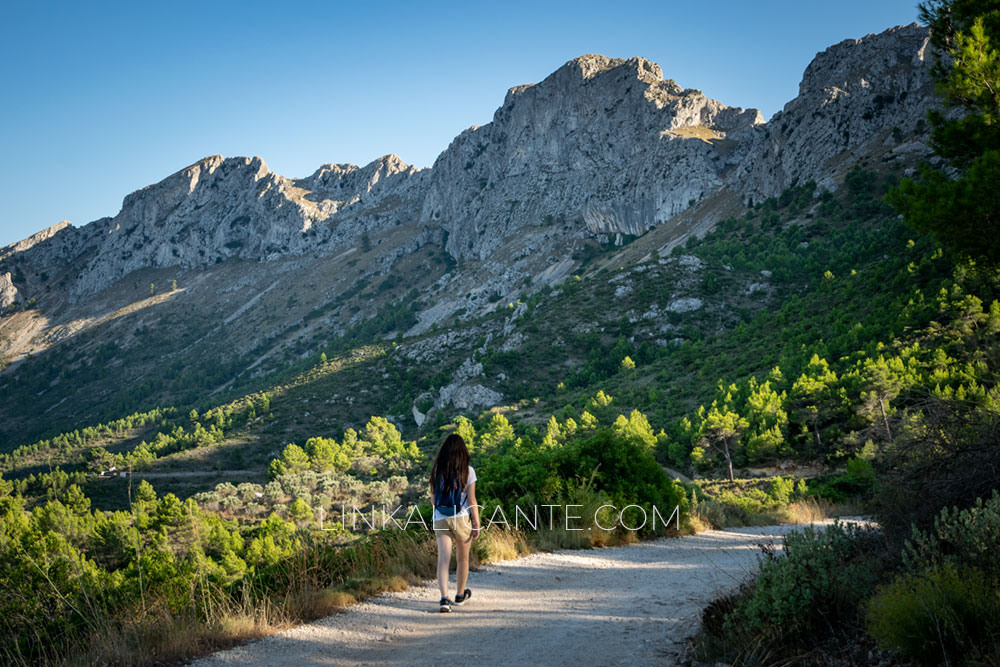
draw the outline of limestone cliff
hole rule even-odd
[[[927,28],[912,23],[859,39],[848,39],[818,54],[805,71],[797,97],[792,100],[765,125],[756,128],[751,152],[733,175],[730,185],[756,198],[774,196],[793,183],[814,179],[830,186],[830,177],[840,166],[899,143],[899,137],[911,137],[923,125],[928,108],[936,103],[933,83],[929,75],[930,61]],[[908,147],[921,151],[922,145]]]
[[[77,228],[64,222],[0,250],[0,302],[8,309],[37,297],[45,308],[63,300],[84,305],[134,271],[169,269],[202,271],[234,259],[262,262],[299,258],[305,263],[331,261],[357,251],[366,263],[307,296],[324,306],[391,271],[407,272],[433,256],[436,267],[458,265],[435,277],[411,334],[421,333],[450,314],[483,312],[530,284],[555,284],[579,265],[573,256],[589,239],[641,234],[666,223],[676,232],[670,243],[682,243],[684,234],[709,228],[726,210],[700,211],[700,202],[720,195],[757,198],[775,195],[789,185],[813,178],[830,188],[839,172],[867,156],[889,161],[898,152],[926,152],[920,126],[927,109],[936,103],[928,65],[927,29],[912,24],[838,44],[817,55],[805,71],[797,96],[766,124],[758,111],[729,107],[665,78],[659,66],[642,58],[620,59],[591,54],[572,59],[539,83],[512,87],[489,124],[464,130],[440,155],[431,169],[417,170],[391,154],[363,166],[327,163],[305,178],[289,179],[271,172],[261,158],[210,156],[126,197],[118,214]],[[431,243],[444,246],[449,262],[432,250],[416,259],[416,251]],[[384,287],[417,283],[413,276],[401,276]]]
[[[448,250],[455,258],[486,258],[498,245],[521,229],[549,225],[556,219],[593,233],[625,233],[638,235],[678,213],[725,183],[727,172],[746,155],[745,137],[762,119],[758,111],[730,108],[662,77],[660,67],[640,57],[627,60],[588,55],[570,61],[540,83],[512,88],[490,124],[462,132],[436,161],[420,219],[441,225],[448,233]]]

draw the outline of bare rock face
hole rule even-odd
[[[892,139],[893,128],[908,134],[925,119],[927,110],[935,104],[934,85],[930,75],[929,30],[913,23],[861,38],[846,40],[817,55],[805,72],[796,98],[791,101],[765,125],[756,129],[753,149],[745,162],[733,175],[732,185],[757,199],[778,194],[793,183],[814,179],[821,181],[837,168],[835,163],[851,163]]]
[[[765,125],[758,111],[729,107],[665,78],[658,66],[642,58],[616,59],[591,54],[570,61],[539,83],[512,87],[490,123],[461,132],[430,169],[417,170],[391,154],[365,165],[325,164],[305,178],[291,179],[272,173],[260,158],[210,156],[126,197],[119,213],[76,228],[64,221],[0,251],[0,359],[13,362],[89,331],[95,343],[113,342],[123,350],[148,343],[146,331],[164,326],[198,335],[182,349],[193,359],[218,357],[256,375],[276,371],[293,350],[305,357],[323,340],[375,322],[411,305],[416,318],[386,319],[405,340],[398,352],[431,368],[449,359],[450,351],[472,349],[481,334],[507,352],[520,348],[519,320],[528,312],[519,295],[544,285],[556,287],[583,263],[595,244],[664,225],[663,231],[632,246],[692,276],[704,268],[695,257],[666,258],[690,233],[703,233],[747,196],[757,200],[812,178],[829,189],[852,164],[926,150],[916,126],[937,102],[928,69],[927,30],[913,24],[838,44],[819,54],[806,70],[797,97]],[[505,400],[479,362],[470,356],[445,384],[413,404],[411,414],[418,424],[443,406],[474,412]],[[664,303],[628,318],[660,321],[715,305],[677,292]],[[140,281],[122,280],[140,269],[159,283],[178,275],[183,288],[148,299]],[[450,318],[468,319],[499,308],[509,309],[505,320],[489,319],[480,328],[447,327]],[[162,373],[162,364],[135,357],[129,363],[136,379]],[[611,279],[619,299],[640,287],[632,270]],[[657,345],[681,343],[674,325],[663,323]],[[767,272],[745,288],[748,295],[771,290]],[[432,396],[435,404],[425,416],[416,406]],[[6,314],[22,303],[38,312]],[[582,322],[573,330],[590,332],[598,324]]]
[[[763,119],[756,110],[733,109],[664,78],[658,66],[642,58],[617,59],[592,54],[572,60],[540,83],[512,88],[490,125],[471,128],[457,137],[435,163],[420,220],[441,225],[448,233],[447,251],[456,258],[483,258],[522,227],[535,227],[565,221],[594,233],[624,233],[637,235],[673,216],[725,182],[726,172],[744,157],[742,138]]]
[[[0,250],[0,260],[18,253],[24,253],[56,236],[60,232],[68,228],[72,229],[72,224],[68,221],[64,220],[30,236],[23,240],[10,245]]]
[[[453,374],[451,383],[441,388],[434,406],[439,408],[449,404],[460,410],[468,411],[485,408],[500,403],[503,399],[503,395],[498,392],[471,380],[483,376],[483,368],[481,363],[477,363],[468,358],[459,369]]]
[[[0,249],[0,315],[11,306],[21,304],[34,296],[31,289],[22,282],[20,290],[14,280],[23,281],[26,273],[34,277],[41,276],[44,281],[49,272],[69,264],[83,252],[87,235],[72,226],[69,221],[62,221],[20,241]]]
[[[304,238],[316,218],[321,217],[320,206],[295,197],[286,180],[271,173],[260,158],[224,158],[213,155],[179,171],[160,182],[128,195],[118,216],[98,223],[103,239],[97,255],[88,265],[75,289],[77,294],[93,292],[136,269],[151,266],[179,266],[187,268],[219,262],[229,257],[267,257],[276,254],[301,251]]]
[[[327,164],[322,166],[309,177],[295,181],[295,185],[310,192],[304,196],[308,200],[317,202],[330,201],[335,213],[349,206],[363,202],[365,197],[383,195],[385,190],[395,190],[418,172],[416,168],[408,165],[396,155],[386,155],[363,167],[350,164]]]
[[[54,265],[67,260],[79,253],[83,240],[79,230],[73,227],[70,222],[64,220],[30,236],[25,239],[0,249],[0,262],[7,260],[14,262],[21,261],[28,261],[39,266]]]
[[[18,304],[21,300],[19,292],[13,283],[11,274],[8,272],[0,273],[0,310],[6,309],[10,306]]]
[[[394,156],[386,156],[361,169],[354,165],[325,165],[310,177],[294,181],[272,173],[261,158],[207,157],[160,182],[126,196],[120,214],[91,224],[100,240],[95,256],[90,261],[72,290],[76,296],[97,292],[115,280],[138,268],[176,266],[187,268],[205,266],[233,258],[265,260],[288,254],[299,254],[316,250],[332,250],[354,242],[377,224],[379,216],[370,216],[371,207],[394,208],[384,206],[386,196],[398,195],[416,171]]]

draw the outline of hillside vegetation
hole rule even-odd
[[[165,655],[185,655],[295,619],[311,618],[355,596],[429,575],[434,563],[427,536],[419,527],[384,533],[340,512],[400,504],[427,513],[424,491],[428,458],[445,432],[456,428],[471,444],[487,518],[496,506],[563,502],[594,510],[605,503],[680,508],[683,526],[745,523],[801,502],[843,502],[873,489],[876,455],[904,437],[927,400],[995,408],[993,340],[1000,323],[993,280],[956,265],[926,238],[914,238],[879,199],[894,177],[857,168],[836,195],[818,192],[811,182],[747,210],[671,255],[626,269],[596,268],[499,310],[492,318],[523,333],[520,349],[505,351],[478,340],[475,358],[487,374],[509,377],[508,391],[520,400],[508,408],[465,416],[433,407],[421,429],[399,427],[376,416],[343,429],[322,422],[322,404],[350,378],[394,377],[401,407],[435,381],[388,342],[351,347],[337,340],[306,371],[277,386],[198,412],[165,407],[29,444],[4,457],[4,581],[18,585],[3,614],[8,658],[26,661],[70,655],[97,633],[110,633],[131,650],[150,645]],[[728,474],[727,450],[735,468],[781,460],[818,461],[830,472],[805,481],[782,477],[740,489],[681,486],[671,481],[659,463],[702,474]],[[509,534],[498,525],[479,548],[482,559],[540,547],[589,545],[631,539],[631,532]],[[642,317],[668,298],[702,299],[706,305],[681,319]],[[193,644],[171,647],[168,638],[180,628],[195,628]],[[210,468],[248,472],[230,478],[182,476]],[[95,476],[110,467],[135,473],[126,479]],[[625,284],[631,292],[610,297]]]
[[[130,395],[120,355],[144,355],[147,330],[133,330],[131,346],[74,347],[66,358],[26,359],[6,379],[16,409],[30,411],[37,395],[61,384],[104,377],[109,384],[107,401],[94,396],[74,429],[40,435],[37,416],[21,421],[15,432],[35,434],[6,444],[0,458],[0,619],[0,656],[6,663],[171,663],[326,613],[381,590],[398,590],[435,573],[426,482],[431,458],[445,434],[458,431],[470,446],[486,532],[473,551],[479,563],[540,549],[599,546],[714,527],[807,520],[827,514],[870,512],[877,526],[835,526],[788,536],[783,554],[766,548],[759,575],[706,610],[697,656],[740,664],[820,664],[878,654],[886,659],[994,665],[1000,657],[1000,482],[1000,271],[991,250],[972,254],[947,225],[948,202],[961,201],[983,234],[995,234],[995,194],[981,179],[995,158],[996,110],[968,88],[983,77],[953,79],[943,64],[937,76],[966,117],[931,114],[932,132],[900,128],[894,142],[929,140],[951,171],[910,164],[889,151],[863,159],[838,175],[832,191],[807,180],[765,200],[741,202],[704,234],[673,245],[670,229],[574,243],[574,271],[550,284],[524,279],[520,295],[482,294],[494,306],[474,312],[456,311],[417,331],[423,289],[451,273],[455,261],[431,251],[410,263],[412,273],[374,283],[361,270],[345,300],[293,319],[298,336],[274,350],[261,342],[261,372],[183,356],[187,345],[206,332],[193,325],[166,342],[174,361]],[[957,64],[997,58],[988,46],[1000,13],[958,0],[924,9]],[[520,524],[511,507],[574,506],[580,514],[556,516],[553,531]],[[266,318],[298,311],[291,296],[282,311],[269,301]],[[961,129],[978,131],[971,149]]]
[[[922,19],[932,28],[931,40],[940,57],[933,72],[947,104],[962,113],[930,112],[933,150],[947,162],[947,172],[923,165],[915,178],[906,178],[886,196],[912,227],[936,237],[958,261],[936,297],[910,299],[901,312],[903,321],[931,305],[927,323],[914,322],[884,347],[836,372],[816,357],[799,383],[808,396],[804,410],[817,425],[846,405],[856,417],[869,416],[869,427],[847,435],[845,442],[864,443],[847,474],[871,479],[868,504],[878,525],[864,528],[843,526],[786,537],[784,557],[766,551],[759,575],[707,609],[697,651],[703,658],[723,658],[735,664],[770,664],[874,661],[894,662],[899,659],[924,664],[996,665],[1000,659],[1000,483],[1000,389],[997,384],[1000,355],[1000,305],[997,300],[998,273],[996,167],[999,159],[1000,57],[994,47],[1000,37],[1000,13],[995,2],[933,0],[920,6]],[[753,427],[728,412],[713,422],[718,439]],[[712,406],[729,405],[729,393]],[[917,273],[923,261],[907,266]]]

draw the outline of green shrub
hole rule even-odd
[[[854,458],[848,461],[846,472],[840,475],[826,476],[812,480],[809,486],[809,494],[836,503],[842,503],[853,498],[864,497],[873,491],[876,481],[875,470],[869,460]]]
[[[945,508],[934,520],[934,531],[924,532],[914,529],[912,538],[906,543],[903,556],[905,564],[913,571],[944,563],[978,569],[995,579],[1000,578],[1000,493],[994,491],[992,497],[984,503],[980,497],[972,507],[962,510]]]
[[[691,514],[701,521],[716,529],[722,529],[730,527],[755,526],[761,526],[787,522],[781,515],[780,509],[763,511],[749,510],[743,506],[710,498],[698,503],[696,508],[692,508]]]
[[[874,480],[875,476],[875,471],[873,465],[869,460],[860,458],[853,458],[848,461],[846,468],[846,475],[855,480]]]
[[[684,489],[670,478],[654,457],[651,447],[637,439],[603,427],[585,438],[572,440],[561,445],[549,446],[525,438],[505,443],[497,453],[473,458],[482,481],[476,489],[484,502],[492,500],[508,506],[515,504],[552,503],[571,496],[577,480],[587,481],[586,488],[604,494],[619,510],[630,504],[640,506],[642,510],[633,508],[626,512],[625,521],[631,525],[641,524],[643,511],[649,520],[641,534],[650,534],[653,505],[665,520],[679,506],[682,519],[688,515],[688,502]]]
[[[956,659],[965,660],[987,657],[1000,658],[1000,593],[995,582],[976,569],[959,569],[951,564],[934,566],[916,573],[904,574],[880,589],[868,603],[867,623],[869,632],[883,648],[899,651],[909,658],[928,664],[948,663]]]
[[[784,536],[785,552],[783,556],[769,552],[769,557],[762,563],[759,575],[727,621],[733,628],[740,627],[765,636],[788,636],[827,627],[838,620],[853,620],[863,599],[874,589],[880,567],[873,555],[872,545],[877,538],[872,529],[838,522],[820,531],[812,527]]]
[[[776,477],[769,485],[767,491],[767,495],[778,503],[785,504],[789,503],[795,491],[795,483],[791,476],[787,477]]]
[[[903,551],[904,573],[879,590],[868,605],[868,631],[883,647],[895,649],[912,658],[931,663],[954,660],[1000,659],[1000,495],[995,490],[989,500],[977,499],[974,505],[966,509],[945,508],[935,517],[932,530],[922,531],[915,528]]]
[[[701,502],[696,513],[692,504],[692,515],[715,528],[742,526],[771,525],[776,523],[803,522],[804,516],[788,513],[791,504],[803,498],[806,492],[805,479],[796,480],[789,476],[754,479],[741,479],[731,483],[727,481],[700,480],[691,485],[698,495]]]
[[[747,515],[766,512],[778,509],[781,503],[773,498],[763,489],[756,487],[749,487],[741,489],[723,489],[718,492],[717,500],[723,504],[739,510]]]
[[[676,506],[684,519],[688,514],[688,500],[683,488],[670,478],[654,457],[651,448],[633,438],[622,437],[614,432],[602,429],[589,438],[578,442],[575,447],[564,449],[559,473],[565,478],[570,480],[582,470],[596,470],[596,488],[605,492],[620,509],[629,504],[640,505],[651,522],[654,505],[666,520]],[[652,534],[651,523],[647,523],[641,534]],[[625,517],[630,521],[636,517]],[[637,516],[643,513],[636,511]]]

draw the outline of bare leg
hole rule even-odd
[[[464,541],[456,540],[457,572],[457,583],[458,585],[457,594],[464,594],[468,577],[469,567],[469,560],[471,541]]]
[[[452,538],[446,533],[437,535],[438,556],[437,567],[437,572],[439,588],[441,593],[441,597],[448,597],[449,570],[450,566],[452,547]],[[465,553],[468,554],[468,549]]]

